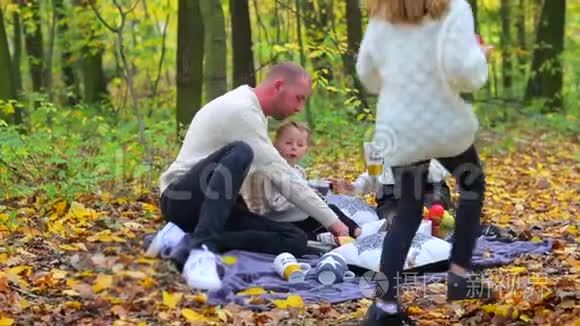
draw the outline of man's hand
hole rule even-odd
[[[338,221],[328,227],[328,231],[332,233],[335,237],[344,236],[348,236],[349,234],[349,230],[348,228],[345,224],[340,221]]]

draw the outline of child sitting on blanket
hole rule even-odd
[[[378,177],[378,182],[374,182],[372,178],[366,172],[358,177],[353,184],[350,184],[342,182],[335,184],[335,188],[340,192],[361,194],[374,192],[376,195],[377,206],[376,211],[378,216],[385,219],[387,229],[396,214],[398,201],[394,189],[394,181],[391,169],[385,166],[383,175]],[[445,180],[449,173],[437,160],[433,159],[430,163],[428,177],[428,182],[425,189],[425,206],[431,206],[435,204],[439,204],[447,210],[451,207],[450,189]]]
[[[326,229],[322,225],[295,206],[276,190],[269,181],[258,173],[254,173],[250,182],[251,186],[252,198],[247,204],[250,209],[270,219],[277,221],[292,222],[306,232],[309,240],[316,240],[316,236],[321,233],[325,233]],[[311,131],[307,125],[303,123],[295,121],[289,121],[282,124],[276,131],[274,142],[274,146],[288,163],[295,168],[295,178],[307,179],[306,171],[298,164],[306,154],[309,148],[310,138]],[[353,220],[349,218],[334,205],[328,205],[349,229],[349,236],[357,238],[361,231],[359,226]]]

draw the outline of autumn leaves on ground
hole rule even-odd
[[[144,234],[154,232],[161,224],[156,192],[151,190],[139,194],[117,195],[111,192],[82,197],[73,202],[59,201],[47,204],[29,198],[3,203],[0,212],[0,325],[64,324],[97,325],[151,325],[225,323],[253,325],[303,324],[307,325],[351,323],[360,320],[369,304],[369,300],[332,305],[325,303],[305,304],[298,295],[274,302],[266,302],[258,297],[265,290],[257,288],[245,290],[248,299],[270,305],[272,310],[264,312],[253,312],[234,305],[211,307],[206,304],[206,296],[189,290],[178,273],[167,262],[143,257],[142,241]],[[411,289],[404,292],[403,299],[413,318],[423,325],[470,324],[518,324],[573,325],[580,314],[580,302],[577,296],[579,267],[577,219],[579,209],[578,196],[577,140],[556,141],[543,139],[542,135],[535,134],[520,138],[511,150],[491,150],[491,145],[482,150],[489,182],[483,220],[518,231],[531,241],[554,240],[554,248],[548,256],[527,255],[507,266],[485,270],[486,276],[493,281],[500,296],[499,302],[487,303],[468,301],[450,304],[445,303],[445,284],[433,284],[424,289]],[[313,169],[323,174],[354,176],[362,168],[356,157],[337,160],[317,157]],[[236,264],[235,258],[227,257],[226,264]]]

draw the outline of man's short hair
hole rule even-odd
[[[298,64],[289,61],[289,62],[278,63],[271,67],[267,75],[266,79],[271,80],[275,78],[279,78],[281,77],[288,80],[293,81],[297,80],[302,77],[310,80],[310,76],[303,67]]]

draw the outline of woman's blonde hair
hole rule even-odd
[[[368,8],[370,17],[380,17],[392,23],[420,23],[424,17],[428,16],[434,19],[437,19],[443,16],[449,6],[450,0],[368,0]]]

